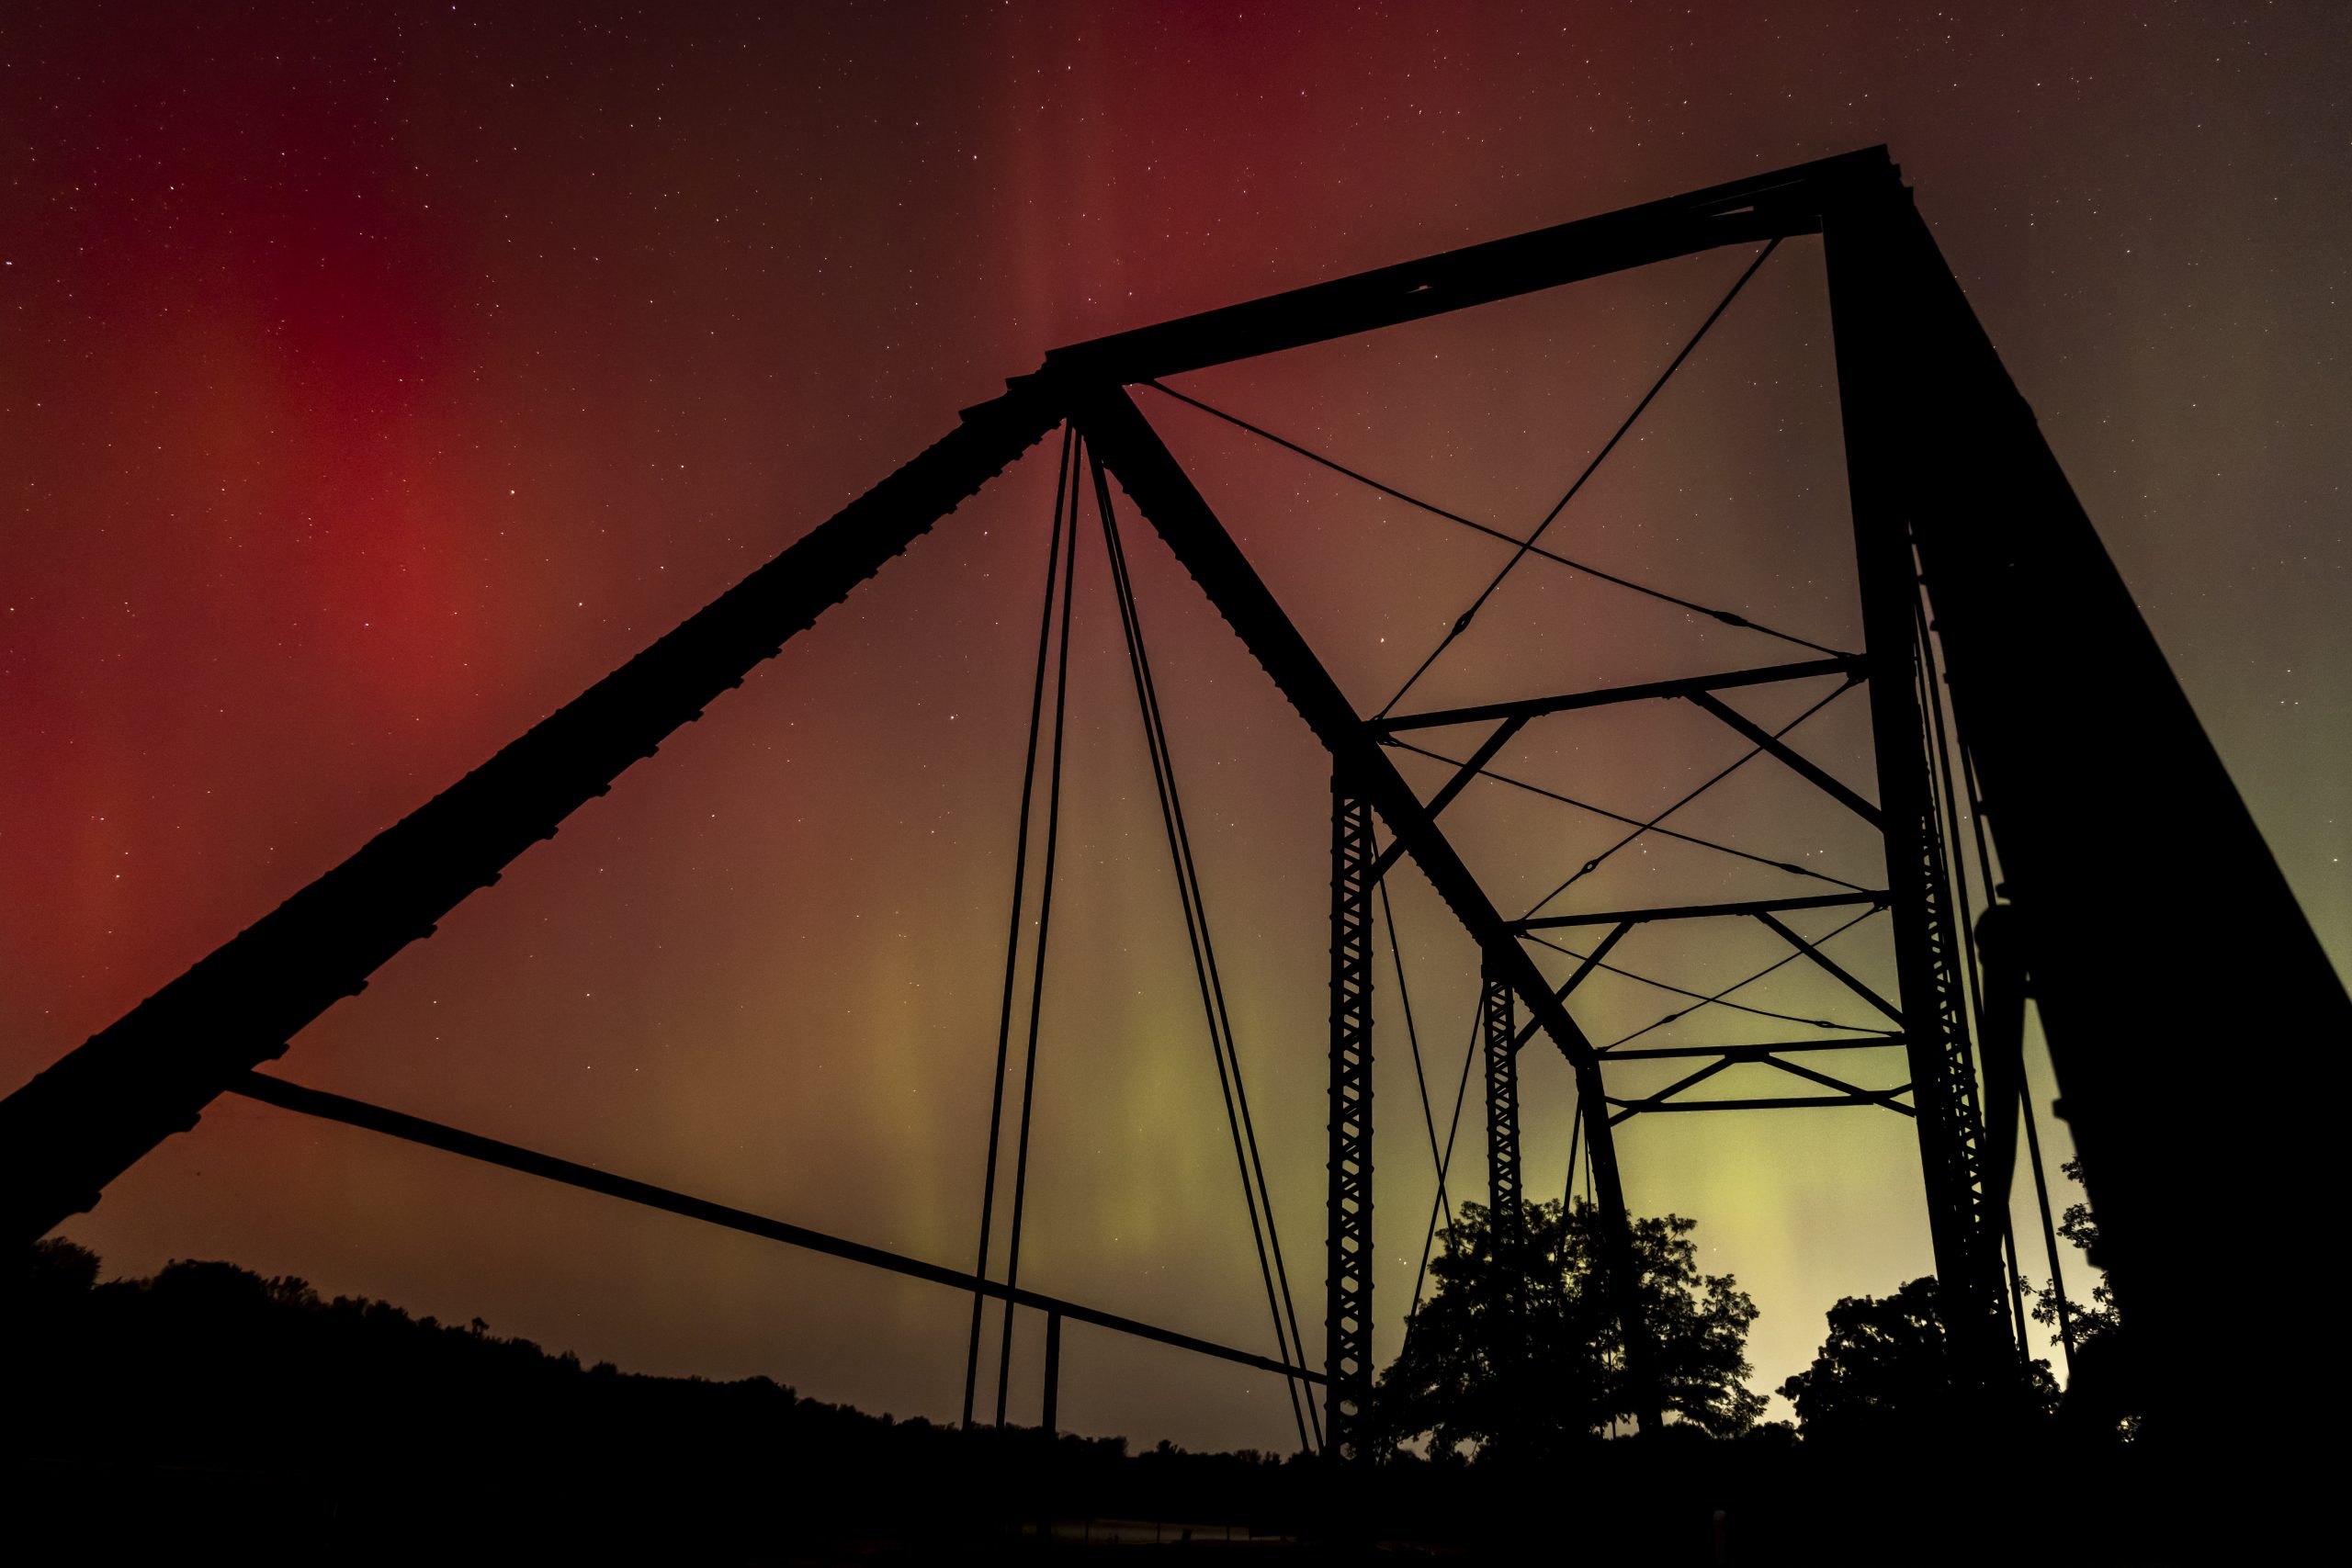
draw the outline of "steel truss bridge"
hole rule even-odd
[[[2209,1432],[2243,1408],[2245,1385],[2166,1374],[2211,1352],[2211,1272],[2290,1255],[2288,1223],[2246,1204],[2232,1185],[2267,1155],[2255,1128],[2213,1111],[2216,1055],[2248,1038],[2245,988],[2264,997],[2257,1032],[2325,1046],[2352,1041],[2352,1006],[2094,531],[1883,149],[1873,148],[1051,351],[942,440],[0,1103],[0,1215],[16,1245],[91,1207],[108,1182],[230,1092],[971,1292],[965,1419],[972,1420],[983,1301],[1003,1302],[1008,1359],[1013,1307],[1046,1314],[1046,1425],[1053,1426],[1065,1319],[1149,1338],[1283,1375],[1305,1442],[1348,1459],[1362,1450],[1372,1380],[1374,908],[1390,867],[1411,859],[1483,958],[1479,1030],[1491,1190],[1499,1214],[1521,1197],[1516,1055],[1540,1035],[1573,1073],[1576,1138],[1608,1236],[1603,1268],[1624,1323],[1634,1269],[1613,1130],[1632,1114],[1830,1105],[1885,1108],[1916,1126],[1928,1228],[1952,1351],[1966,1380],[1984,1384],[2024,1348],[2024,1317],[2007,1231],[2029,993],[2037,1005],[2135,1348],[2142,1406]],[[338,1000],[1029,449],[1058,429],[1058,491],[1033,702],[978,1266],[971,1273],[873,1247],[622,1178],[258,1071]],[[1864,644],[1778,665],[1444,711],[1365,716],[1351,703],[1144,415],[1136,389],[1182,402],[1338,468],[1297,445],[1162,384],[1162,378],[1334,340],[1723,247],[1756,247],[1758,266],[1790,236],[1819,235],[1826,265]],[[1219,1063],[1279,1352],[1272,1357],[1211,1342],[1017,1284],[1036,1010],[1031,1009],[1012,1222],[1001,1280],[988,1269],[1058,581],[1060,639],[1030,984],[1042,987],[1058,795],[1069,598],[1083,502],[1091,495],[1111,563],[1204,1006]],[[1116,483],[1244,642],[1324,747],[1332,765],[1328,1188],[1323,1365],[1308,1365],[1135,609],[1110,488]],[[1505,915],[1439,819],[1525,727],[1555,714],[1616,704],[1687,702],[1809,782],[1884,841],[1883,881],[1874,887],[1738,903]],[[1880,1021],[1868,1032],[1770,1045],[1596,1045],[1569,1004],[1629,932],[1653,922],[1749,920],[1837,982]],[[1831,676],[1867,697],[1875,764],[1873,800],[1722,694],[1745,687]],[[1801,910],[1883,914],[1892,931],[1895,996],[1882,995],[1784,918]],[[1434,728],[1487,725],[1426,801],[1398,770]],[[1907,1083],[1871,1090],[1806,1065],[1822,1049],[1899,1052]],[[1693,1100],[1683,1092],[1736,1066],[1761,1064],[1804,1083],[1804,1094]],[[1611,1095],[1610,1063],[1689,1058],[1691,1070],[1666,1089]],[[2151,939],[2147,922],[2164,913],[2201,920],[2195,966]],[[1661,1418],[1638,1332],[1625,1338],[1644,1427]],[[1498,534],[1516,547],[1448,643],[1542,536]],[[2184,1179],[2177,1133],[2198,1125],[2204,1179]],[[1530,950],[1550,946],[1578,962],[1565,984],[1552,983]],[[1729,612],[1626,584],[1735,626],[1757,625]],[[1498,532],[1341,468],[1391,498]],[[1649,404],[1646,396],[1592,461],[1596,468]],[[2267,1136],[2291,1142],[2293,1106]]]

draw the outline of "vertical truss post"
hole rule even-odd
[[[1335,768],[1333,778],[1327,1289],[1327,1442],[1342,1461],[1363,1458],[1363,1428],[1372,1386],[1373,1195],[1373,909],[1374,846],[1371,804],[1352,789],[1343,769]]]
[[[1049,1438],[1057,1432],[1063,1313],[1050,1309],[1047,1314],[1044,1359],[1044,1380],[1040,1427]]]
[[[2011,1356],[1999,1223],[1989,1190],[1986,1150],[1940,825],[1930,788],[1917,695],[1917,578],[1907,522],[1907,490],[1927,480],[1901,462],[1900,405],[1865,391],[1887,384],[1886,364],[1912,348],[1884,329],[1892,317],[1881,295],[1898,285],[1872,247],[1849,242],[1847,226],[1835,216],[1825,226],[1825,243],[1869,678],[1870,707],[1900,999],[1940,1305],[1962,1376],[1972,1383],[1988,1381]]]
[[[1523,1194],[1521,1169],[1513,993],[1510,985],[1488,965],[1482,980],[1481,1015],[1484,1055],[1490,1201],[1498,1239],[1520,1227]]]

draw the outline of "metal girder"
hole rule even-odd
[[[1636,1114],[1730,1111],[1753,1111],[1856,1107],[1882,1107],[1914,1115],[1912,1109],[1890,1102],[1882,1095],[1776,1097],[1714,1100],[1652,1102],[1648,1100],[1630,1102],[1611,1119],[1622,1122]]]
[[[1710,249],[1816,231],[1826,201],[1849,183],[1892,180],[1892,166],[1882,146],[1850,152],[1650,203],[1377,269],[1053,350],[1046,355],[1046,368],[1075,378],[1125,384],[1368,332]]]
[[[1864,890],[1853,893],[1648,908],[1528,919],[1513,923],[1521,931],[1607,924],[1628,924],[1722,916],[1745,916],[1807,909],[1867,905],[1880,908],[1887,902],[1886,893]]]
[[[192,1128],[205,1106],[240,1073],[285,1053],[287,1042],[440,919],[612,782],[907,546],[1058,423],[1061,412],[1023,388],[965,412],[960,426],[638,655],[0,1102],[0,1245],[27,1245],[71,1214],[92,1207],[108,1182],[170,1134]]]
[[[1643,700],[1684,697],[1699,693],[1801,680],[1835,674],[1853,675],[1867,663],[1859,656],[1841,656],[1704,676],[1679,678],[1573,694],[1402,715],[1370,721],[1378,730],[1388,733],[1500,719],[1527,719],[1568,711]]]
[[[1778,1059],[1771,1053],[1787,1047],[1758,1046],[1714,1048],[1696,1047],[1681,1052],[1651,1052],[1643,1055],[1711,1055],[1717,1058],[1662,1089],[1638,1099],[1613,1099],[1609,1102],[1620,1108],[1611,1118],[1612,1123],[1648,1112],[1794,1108],[1876,1104],[1907,1116],[1916,1116],[1916,1108],[1900,1103],[1895,1097],[1912,1090],[1909,1083],[1886,1090],[1871,1090],[1835,1077]],[[1741,1064],[1767,1066],[1839,1091],[1835,1097],[1775,1098],[1684,1101],[1676,1099],[1682,1091]]]
[[[1686,694],[1689,701],[1781,761],[1874,828],[1884,830],[1881,809],[1784,741],[1715,698],[1711,692],[1702,689]]]
[[[1758,1063],[1860,1099],[1880,1100],[1889,1108],[1906,1115],[1916,1114],[1913,1108],[1895,1102],[1894,1096],[1908,1091],[1908,1085],[1887,1090],[1872,1090],[1831,1075],[1782,1060],[1768,1053],[1751,1058]]]
[[[1523,1198],[1512,997],[1509,983],[1488,970],[1482,980],[1481,1031],[1483,1040],[1490,1206],[1498,1235],[1520,1225]]]
[[[1374,1200],[1373,1012],[1374,848],[1374,818],[1369,801],[1352,788],[1342,766],[1333,773],[1326,1334],[1327,1397],[1325,1428],[1328,1450],[1349,1461],[1367,1455],[1364,1428],[1374,1375],[1373,1350]]]
[[[1654,1093],[1637,1100],[1610,1099],[1607,1103],[1623,1108],[1609,1118],[1612,1125],[1644,1111],[1661,1107],[1684,1089],[1690,1088],[1736,1065],[1731,1058],[1721,1058],[1703,1066]]]
[[[1747,910],[1750,916],[1774,932],[1797,952],[1899,1026],[1906,1021],[1903,1010],[1888,1001],[1871,987],[1776,918],[1768,908]],[[1874,901],[1883,905],[1887,899],[1881,897]]]
[[[1755,917],[1896,1021],[1905,1039],[1941,1315],[1963,1380],[1988,1387],[2014,1362],[2007,1274],[2001,1255],[2002,1216],[1993,1209],[1952,897],[1916,690],[1918,581],[1907,524],[1910,499],[1933,482],[1905,461],[1897,403],[1864,392],[1901,347],[1864,326],[1853,305],[1896,284],[1849,238],[1851,216],[1873,204],[1857,200],[1835,209],[1825,221],[1825,243],[1860,607],[1871,672],[1868,683],[1878,798],[1872,818],[1882,829],[1901,1008],[1892,1007],[1766,912]]]
[[[1899,1035],[1872,1035],[1839,1039],[1742,1044],[1620,1048],[1603,1052],[1604,1061],[1669,1059],[1723,1055],[1737,1060],[1758,1060],[1772,1054],[1845,1051],[1901,1046],[1905,1043]]]

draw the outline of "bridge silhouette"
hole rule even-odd
[[[2249,1211],[2222,1182],[2183,1181],[2179,1127],[2194,1120],[2205,1161],[2236,1170],[2263,1157],[2248,1125],[2231,1123],[2183,1097],[2211,1090],[2215,1046],[2246,1030],[2239,993],[2259,976],[2267,1019],[2323,1045],[2352,1039],[2352,1009],[2203,730],[1883,148],[1870,149],[1051,351],[955,430],[599,682],[0,1102],[0,1213],[18,1244],[98,1202],[108,1182],[231,1093],[967,1292],[972,1299],[963,1418],[975,1421],[983,1350],[983,1303],[1001,1302],[995,1418],[1001,1425],[1016,1307],[1044,1314],[1044,1425],[1056,1426],[1064,1321],[1182,1348],[1283,1378],[1302,1447],[1359,1458],[1374,1378],[1374,975],[1388,915],[1385,877],[1408,861],[1437,893],[1481,956],[1475,1036],[1491,1201],[1499,1213],[1528,1197],[1520,1146],[1519,1054],[1541,1039],[1573,1075],[1577,1106],[1569,1156],[1608,1226],[1608,1277],[1645,1430],[1661,1424],[1633,1305],[1634,1266],[1615,1131],[1629,1117],[1830,1108],[1894,1114],[1917,1137],[1924,1205],[1952,1352],[1963,1382],[1989,1388],[2028,1348],[2010,1190],[2022,1122],[2030,1174],[2045,1179],[2021,1062],[2028,998],[2038,1010],[2135,1349],[2140,1405],[2189,1430],[2218,1431],[2242,1395],[2192,1376],[2211,1338],[2207,1296],[2217,1253],[2245,1259],[2293,1247],[2284,1220]],[[1025,453],[1060,433],[996,1045],[977,1263],[969,1271],[703,1200],[282,1078],[263,1067],[339,1000]],[[1019,1280],[1038,1026],[1051,935],[1069,655],[1081,529],[1102,540],[1246,1203],[1272,1339],[1270,1354],[1023,1287]],[[1191,371],[1339,340],[1714,250],[1748,248],[1753,259],[1546,516],[1531,532],[1511,532],[1421,498],[1169,382]],[[1299,1294],[1312,1274],[1274,1227],[1261,1151],[1160,708],[1122,524],[1138,518],[1168,547],[1328,752],[1331,768],[1330,1033],[1320,1356],[1304,1333]],[[1810,640],[1565,554],[1548,531],[1785,240],[1819,236],[1839,398],[1860,611],[1860,646]],[[1152,400],[1271,446],[1381,496],[1510,546],[1501,569],[1377,712],[1348,696],[1143,410]],[[1616,850],[1559,871],[1557,886],[1510,914],[1442,821],[1481,781],[1549,794],[1498,765],[1504,750],[1561,714],[1682,704],[1747,749],[1664,812],[1618,818]],[[1546,695],[1414,709],[1408,699],[1434,663],[1474,625],[1508,576],[1533,561],[1574,571],[1786,648],[1779,662]],[[1757,1015],[1799,1025],[1786,1038],[1597,1040],[1577,996],[1634,934],[1662,927],[1769,933],[1775,953],[1859,1008],[1860,1023]],[[1668,825],[1667,818],[1737,767],[1781,768],[1883,844],[1883,875],[1864,884]],[[1649,835],[1763,865],[1807,891],[1659,906],[1587,907],[1569,895],[1615,852]],[[1792,732],[1842,696],[1866,706],[1871,788],[1858,789]],[[2146,931],[2159,910],[2199,915],[2201,984]],[[1738,694],[1781,687],[1821,693],[1797,717],[1774,725],[1738,706]],[[1864,927],[1883,943],[1894,986],[1828,949],[1832,937]],[[1693,1094],[1711,1081],[1788,1080],[1783,1093]],[[1453,1148],[1423,1103],[1440,1187]],[[1869,1082],[1849,1060],[1899,1062],[1900,1083]],[[1668,1020],[1724,1003],[1740,986],[1675,1004]],[[1012,1170],[1010,1213],[996,1213],[1001,1165]]]

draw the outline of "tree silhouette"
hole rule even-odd
[[[2062,1413],[2069,1425],[2083,1432],[2106,1435],[2127,1441],[2136,1439],[2142,1425],[2129,1364],[2130,1344],[2109,1285],[2102,1274],[2094,1285],[2088,1304],[2062,1295],[2055,1280],[2034,1292],[2033,1319],[2048,1327],[2064,1329],[2069,1334],[2069,1383]],[[2057,1230],[2096,1268],[2099,1224],[2086,1201],[2076,1201],[2066,1207]],[[2079,1183],[2083,1176],[2079,1158],[2064,1163],[2064,1173]]]
[[[95,1286],[101,1261],[96,1254],[60,1236],[36,1241],[29,1248],[14,1255],[0,1293],[9,1303],[45,1303],[85,1295]]]
[[[2067,1326],[2072,1332],[2072,1350],[2076,1356],[2094,1349],[2121,1328],[2111,1291],[2103,1275],[2094,1286],[2088,1305],[2068,1297],[2064,1299]],[[2086,1201],[2075,1201],[2065,1209],[2057,1228],[2060,1235],[2094,1263],[2100,1237],[2098,1223]],[[2036,1303],[2030,1313],[2034,1320],[2055,1329],[2060,1322],[2061,1293],[2054,1280],[2034,1292]],[[2083,1174],[2079,1158],[2067,1161],[2062,1168],[2064,1175],[2079,1183]]]
[[[1542,1456],[1590,1440],[1611,1423],[1630,1420],[1636,1400],[1626,1372],[1621,1334],[1600,1277],[1603,1236],[1592,1205],[1524,1204],[1516,1227],[1497,1225],[1495,1214],[1476,1203],[1461,1204],[1444,1252],[1430,1265],[1435,1292],[1409,1321],[1406,1346],[1378,1383],[1371,1416],[1375,1440],[1385,1450],[1426,1436],[1431,1458]],[[1665,1409],[1709,1436],[1731,1437],[1751,1427],[1766,1402],[1746,1387],[1745,1338],[1758,1310],[1731,1276],[1701,1275],[1689,1219],[1669,1215],[1633,1222],[1643,1327],[1656,1347]]]
[[[1801,1430],[1808,1440],[1857,1443],[1905,1440],[1978,1417],[1985,1406],[1984,1392],[1966,1387],[1955,1377],[1933,1276],[1906,1282],[1889,1297],[1843,1297],[1827,1314],[1828,1336],[1808,1371],[1787,1378],[1778,1391],[1796,1406]],[[2018,1369],[2016,1387],[1993,1391],[1996,1399],[2009,1397],[2027,1414],[2047,1414],[2054,1405],[2058,1391],[2046,1361],[2037,1359]]]

